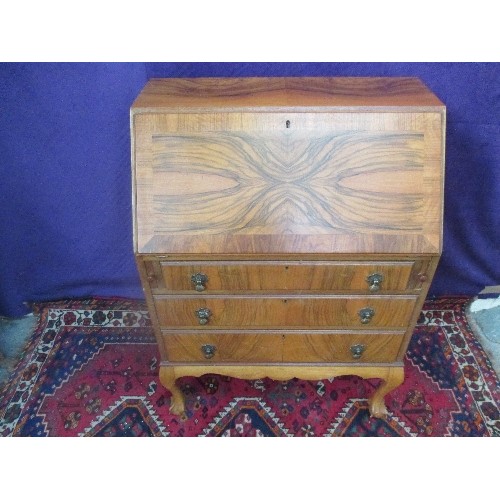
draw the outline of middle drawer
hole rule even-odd
[[[190,295],[178,296],[155,296],[154,300],[160,327],[194,328],[206,329],[217,328],[245,328],[249,329],[286,328],[311,329],[318,328],[347,328],[351,329],[364,328],[388,328],[401,329],[407,326],[417,298],[413,296],[351,296],[347,297],[303,296],[266,296],[236,295],[224,298],[216,296],[199,297]]]

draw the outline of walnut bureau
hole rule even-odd
[[[154,79],[148,82],[131,107],[134,251],[161,357],[159,379],[172,394],[171,412],[185,412],[183,395],[175,379],[212,373],[247,379],[270,378],[283,381],[294,377],[315,380],[349,374],[382,380],[368,402],[372,416],[381,417],[387,414],[384,396],[404,381],[403,359],[441,253],[444,167],[445,105],[416,78],[203,78],[195,79]]]

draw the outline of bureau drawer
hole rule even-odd
[[[279,334],[238,334],[208,333],[202,332],[193,334],[182,333],[178,334],[169,333],[163,335],[164,342],[168,360],[172,362],[238,362],[243,363],[282,362],[283,336]]]
[[[362,334],[292,334],[284,335],[283,362],[323,363],[334,362],[392,362],[396,360],[404,335],[403,333],[388,334],[384,333]]]
[[[268,262],[234,262],[216,263],[206,262],[180,263],[162,262],[158,263],[150,262],[146,263],[153,286],[157,291],[192,291],[211,293],[222,291],[284,291],[291,290],[304,291],[346,291],[378,293],[383,292],[405,291],[411,287],[410,278],[414,264],[413,262],[363,262],[343,261],[331,262],[319,261],[315,262],[277,261]]]
[[[288,332],[284,334],[268,333],[222,333],[218,332],[184,333],[164,333],[163,338],[169,362],[233,363],[336,363],[392,362],[396,360],[403,337],[403,333],[388,334],[384,333],[340,334],[319,333],[317,334]]]
[[[407,326],[415,304],[416,297],[400,296],[362,296],[346,297],[302,296],[260,297],[240,295],[225,298],[184,296],[180,297],[161,296],[155,298],[155,305],[160,325],[164,327],[183,327],[188,328],[197,327],[206,329],[215,328],[300,328],[304,329],[325,328],[402,328]]]

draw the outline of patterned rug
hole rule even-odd
[[[489,360],[467,324],[465,309],[469,299],[462,297],[444,297],[426,302],[405,360],[405,382],[386,397],[389,414],[386,420],[370,418],[366,401],[381,381],[348,376],[319,381],[293,380],[278,382],[267,379],[249,381],[214,375],[180,378],[178,383],[186,397],[186,415],[182,417],[169,414],[170,394],[157,379],[159,356],[144,303],[139,301],[107,300],[69,301],[38,305],[39,322],[16,369],[0,396],[0,436],[500,436],[500,384]]]

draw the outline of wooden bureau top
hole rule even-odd
[[[443,103],[417,78],[397,77],[252,77],[250,78],[201,78],[181,79],[175,78],[153,79],[149,81],[132,106],[132,113],[157,112],[184,112],[245,111],[260,112],[279,111],[347,111],[352,108],[359,112],[365,108],[378,111],[409,108],[413,111],[423,111],[444,108]]]
[[[445,107],[417,78],[267,78],[213,79],[163,79],[150,81],[133,105],[131,117],[135,251],[144,254],[198,255],[369,254],[437,254],[441,253],[444,161]]]

